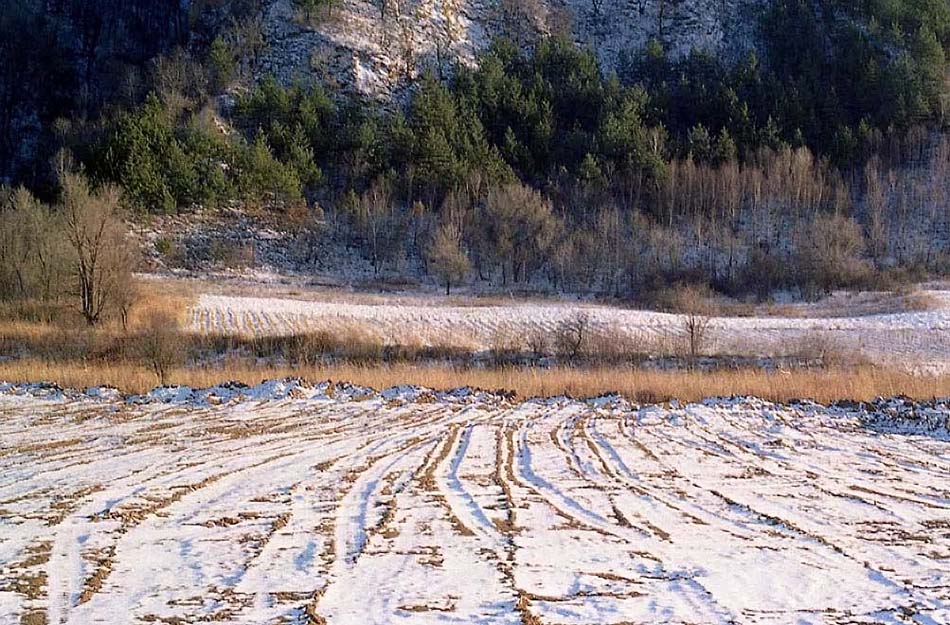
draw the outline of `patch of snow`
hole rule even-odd
[[[247,386],[230,382],[207,389],[164,387],[128,401],[115,419],[115,392],[0,383],[0,623],[20,623],[29,612],[61,625],[125,620],[186,622],[467,623],[553,623],[682,622],[758,624],[796,622],[947,623],[946,589],[950,586],[946,528],[950,526],[950,398],[918,403],[899,398],[824,406],[808,402],[784,406],[749,397],[717,398],[694,404],[634,407],[614,395],[578,401],[566,397],[517,403],[473,388],[441,393],[404,385],[377,392],[362,387],[287,379]]]
[[[384,343],[450,346],[482,352],[491,349],[500,336],[531,336],[538,333],[552,335],[562,323],[581,312],[587,315],[594,330],[603,330],[646,347],[682,338],[684,318],[680,315],[574,303],[542,303],[526,302],[500,306],[415,305],[397,301],[389,305],[271,298],[244,297],[203,294],[190,312],[190,330],[196,333],[235,334],[249,336],[268,336],[325,331],[330,333],[358,330]],[[730,355],[775,356],[801,342],[815,341],[834,351],[842,351],[877,363],[922,373],[950,373],[950,294],[938,290],[929,292],[941,305],[934,310],[848,317],[807,318],[757,317],[714,318],[710,324],[707,341],[711,352]]]

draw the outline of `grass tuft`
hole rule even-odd
[[[539,368],[511,366],[476,368],[406,363],[364,365],[343,363],[293,366],[259,365],[243,360],[235,360],[204,367],[175,367],[166,373],[166,383],[205,388],[231,379],[253,385],[267,379],[299,377],[314,381],[328,380],[349,382],[379,389],[405,384],[419,385],[439,390],[446,390],[463,386],[512,391],[520,398],[568,395],[580,398],[616,392],[633,401],[648,403],[670,400],[695,401],[714,396],[750,395],[777,402],[805,399],[826,403],[845,399],[867,401],[879,396],[906,395],[917,400],[950,395],[950,375],[923,377],[893,370],[867,366],[852,368],[806,369],[770,373],[760,369],[711,371],[659,371],[617,366]],[[156,376],[148,366],[128,363],[61,363],[30,359],[0,362],[0,380],[12,382],[51,381],[65,387],[82,388],[99,385],[114,386],[127,393],[144,393],[157,384]]]

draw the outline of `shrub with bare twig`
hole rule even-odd
[[[535,358],[542,358],[550,354],[550,338],[545,330],[535,329],[529,333],[526,339],[526,344],[529,351]]]
[[[554,338],[554,346],[559,357],[571,360],[575,360],[586,352],[590,340],[592,329],[592,321],[587,313],[579,312],[561,321],[555,331]]]
[[[516,361],[522,358],[525,346],[525,342],[522,336],[517,331],[507,327],[500,327],[494,334],[491,341],[489,352],[493,364],[500,365],[508,364]]]
[[[161,385],[166,385],[168,374],[174,366],[181,363],[184,359],[186,351],[179,330],[178,320],[171,314],[162,310],[154,310],[147,313],[142,321],[142,329],[139,344],[140,356],[144,363],[155,373]]]
[[[675,287],[668,295],[670,308],[682,315],[681,328],[681,334],[685,343],[685,351],[691,362],[695,362],[698,357],[705,351],[711,319],[717,312],[717,306],[713,297],[707,288],[691,285]]]

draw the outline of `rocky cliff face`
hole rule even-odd
[[[741,55],[754,44],[757,12],[767,0],[342,0],[329,12],[320,8],[308,15],[289,0],[269,0],[263,8],[263,33],[267,48],[257,68],[258,75],[272,74],[285,83],[317,77],[334,80],[358,92],[385,99],[400,95],[413,80],[428,69],[445,76],[457,61],[470,65],[495,35],[504,35],[526,45],[540,34],[562,32],[580,45],[592,48],[607,71],[613,68],[622,52],[639,50],[652,38],[662,42],[671,56],[683,56],[695,48],[732,58]]]

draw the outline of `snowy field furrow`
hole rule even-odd
[[[524,303],[499,306],[412,305],[397,303],[381,305],[203,294],[191,309],[190,328],[193,332],[253,336],[283,335],[321,331],[344,334],[353,331],[389,344],[453,346],[478,351],[505,344],[505,339],[543,334],[550,338],[559,324],[580,313],[588,315],[593,329],[624,338],[648,351],[657,344],[666,344],[682,335],[683,318],[679,315],[593,305]],[[708,350],[713,353],[749,356],[774,356],[811,341],[876,362],[919,371],[934,372],[950,371],[950,291],[928,291],[935,306],[933,310],[847,317],[811,318],[757,317],[714,318],[710,325]]]
[[[0,624],[193,623],[277,624],[492,623],[543,625],[671,623],[865,623],[933,625],[950,622],[950,431],[870,414],[863,408],[775,405],[752,399],[717,400],[677,407],[633,406],[618,398],[513,402],[478,392],[434,393],[408,386],[378,393],[354,387],[308,387],[290,380],[252,388],[160,389],[144,397],[0,385]],[[927,408],[931,423],[945,423],[950,412],[944,403]]]

